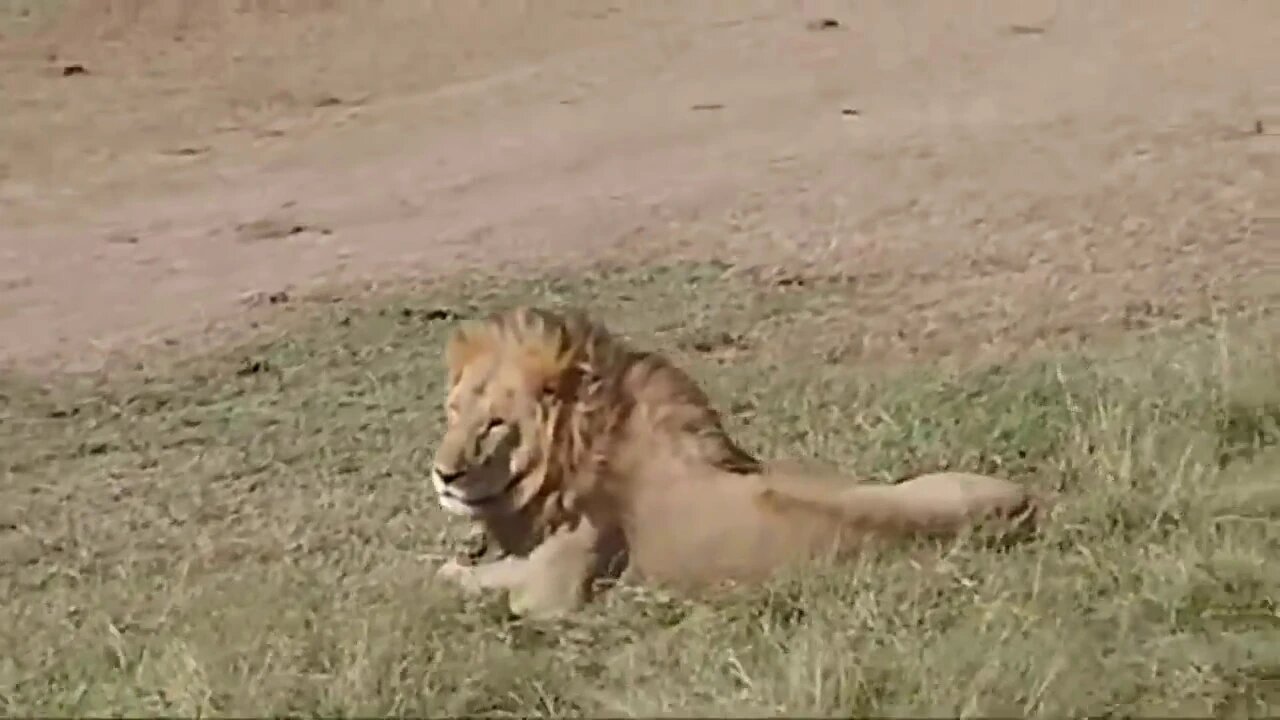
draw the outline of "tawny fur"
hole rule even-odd
[[[571,611],[589,598],[593,581],[622,572],[630,579],[681,586],[762,580],[784,564],[829,553],[844,554],[864,548],[868,539],[957,533],[985,518],[1030,518],[1033,507],[1029,494],[1015,482],[978,475],[938,472],[895,485],[864,484],[779,465],[766,466],[731,440],[705,394],[690,377],[661,355],[634,350],[581,313],[562,314],[522,307],[459,328],[446,346],[448,426],[436,454],[434,478],[444,506],[479,521],[508,557],[475,566],[447,563],[440,575],[472,589],[508,589],[513,610],[537,616]]]

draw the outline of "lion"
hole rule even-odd
[[[686,589],[765,580],[786,564],[831,555],[843,557],[867,550],[873,540],[921,536],[951,536],[993,518],[1007,531],[1034,521],[1037,505],[1028,489],[1009,480],[964,473],[929,473],[894,485],[870,484],[789,465],[763,463],[731,440],[707,395],[689,375],[659,353],[635,350],[578,309],[564,313],[524,305],[458,327],[446,343],[446,429],[433,458],[432,481],[441,507],[478,523],[504,556],[472,565],[450,560],[436,574],[470,591],[506,590],[510,609],[519,616],[556,617],[579,609],[610,581],[649,583]]]

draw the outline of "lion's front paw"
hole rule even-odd
[[[465,565],[454,559],[450,559],[443,563],[436,572],[436,579],[448,582],[465,590],[470,593],[479,593],[483,588],[478,580],[475,566]]]

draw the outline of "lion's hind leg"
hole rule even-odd
[[[904,505],[937,518],[956,530],[980,526],[995,530],[1004,535],[1020,535],[1024,531],[1034,530],[1040,519],[1042,507],[1036,496],[1024,485],[1002,478],[963,472],[938,472],[918,476],[892,486]]]
[[[911,535],[948,536],[980,526],[1000,529],[1001,535],[1035,523],[1038,506],[1026,488],[1014,482],[993,477],[964,473],[943,472],[924,475],[894,485],[854,484],[849,485],[801,483],[774,486],[763,490],[757,498],[760,505],[774,514],[801,514],[812,523],[838,525],[845,531],[864,536]]]

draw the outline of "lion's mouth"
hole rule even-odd
[[[507,497],[525,477],[527,473],[522,472],[513,474],[506,484],[493,492],[480,496],[467,496],[454,491],[447,487],[441,488],[441,494],[450,501],[471,509],[482,509],[495,503]]]

